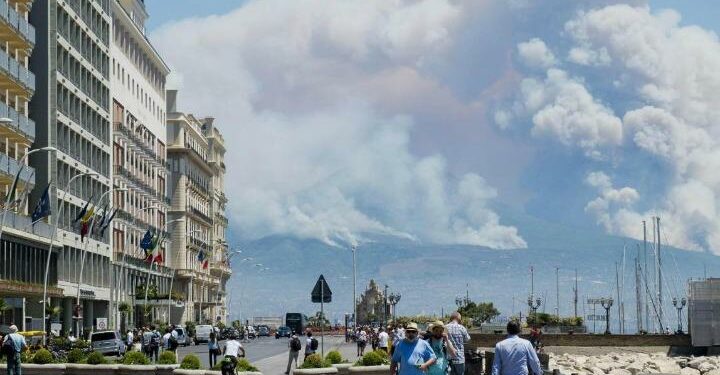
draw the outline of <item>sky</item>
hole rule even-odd
[[[180,108],[203,114],[212,114],[230,146],[227,155],[230,228],[238,238],[255,239],[271,235],[287,235],[318,240],[339,247],[390,236],[428,244],[477,245],[501,250],[529,247],[522,230],[502,219],[508,209],[552,222],[593,228],[610,234],[641,238],[641,222],[660,215],[667,243],[687,250],[720,252],[720,180],[714,173],[720,165],[718,113],[720,81],[720,46],[716,30],[720,4],[705,1],[655,0],[397,0],[380,2],[301,0],[189,1],[147,0],[149,37],[175,72],[169,81],[180,90]]]

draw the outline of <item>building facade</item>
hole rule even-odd
[[[168,246],[167,236],[157,244],[164,259],[155,264],[145,261],[145,254],[139,243],[148,229],[154,233],[164,233],[169,202],[166,186],[167,176],[166,160],[165,91],[166,78],[170,70],[145,35],[144,22],[148,18],[143,0],[113,0],[111,4],[112,26],[112,40],[110,45],[113,140],[113,185],[121,190],[114,193],[114,203],[119,212],[112,224],[113,264],[116,284],[113,307],[114,319],[119,320],[119,302],[132,306],[129,320],[137,325],[158,320],[167,321],[168,311],[167,297],[174,272],[164,262]],[[146,301],[143,287],[151,295]],[[153,284],[153,293],[148,289]]]
[[[362,294],[357,302],[357,307],[356,307],[359,324],[369,324],[375,322],[383,322],[386,317],[390,317],[390,308],[386,301],[383,290],[381,290],[377,283],[371,279],[367,289]]]
[[[224,211],[226,201],[224,193],[224,141],[220,133],[215,127],[212,118],[198,118],[191,114],[179,112],[176,105],[177,92],[170,89],[167,93],[167,147],[169,171],[168,189],[172,198],[168,220],[182,220],[183,225],[176,225],[170,230],[171,249],[167,264],[176,270],[174,291],[185,294],[187,299],[184,309],[175,311],[170,319],[177,322],[190,320],[204,322],[226,320],[225,301],[225,285],[230,274],[225,235],[227,224]]]
[[[56,243],[60,246],[57,252],[57,285],[63,295],[52,299],[50,304],[63,308],[60,320],[63,331],[74,327],[74,331],[92,329],[100,318],[107,319],[109,314],[111,271],[111,250],[109,233],[91,233],[83,240],[77,229],[77,218],[89,201],[90,207],[107,205],[111,183],[111,128],[110,67],[109,46],[111,29],[110,0],[37,0],[32,5],[29,20],[36,30],[36,44],[30,57],[30,69],[37,76],[35,93],[30,103],[30,117],[36,124],[35,148],[49,146],[57,148],[57,152],[44,152],[31,155],[30,161],[35,170],[36,186],[30,198],[31,206],[40,199],[45,187],[50,185],[51,205],[54,210],[49,218],[53,223],[59,219],[59,228],[55,236]],[[82,319],[75,322],[72,312],[78,312]]]

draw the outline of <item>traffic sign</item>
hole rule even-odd
[[[332,300],[332,293],[323,275],[321,274],[314,287],[311,293],[311,301],[314,303],[330,303]]]

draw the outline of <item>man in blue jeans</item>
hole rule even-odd
[[[456,311],[451,314],[451,322],[446,325],[447,334],[450,341],[453,345],[456,351],[456,355],[451,359],[450,366],[450,371],[451,375],[464,375],[465,371],[465,361],[464,344],[470,340],[469,334],[466,328],[461,323],[461,317],[460,313]]]
[[[21,362],[21,356],[20,354],[27,346],[25,339],[22,335],[18,334],[18,329],[16,325],[12,325],[9,327],[10,333],[4,337],[2,344],[4,349],[7,342],[12,345],[12,349],[9,353],[5,353],[7,357],[7,375],[22,375]]]

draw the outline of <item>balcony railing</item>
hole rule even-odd
[[[4,51],[0,50],[0,69],[7,74],[14,80],[22,86],[34,93],[35,85],[35,79],[34,74],[19,64],[16,60],[12,58]]]
[[[204,213],[197,209],[193,207],[190,207],[190,211],[195,215],[200,217],[209,223],[212,223],[212,219]]]
[[[35,43],[35,28],[25,20],[23,16],[19,15],[5,0],[0,0],[0,19],[1,19],[8,24],[18,32],[29,44],[34,45]]]
[[[7,127],[11,127],[15,128],[26,135],[30,140],[35,140],[35,123],[30,119],[24,115],[19,113],[14,109],[8,106],[4,103],[0,101],[0,117],[6,117],[11,119],[13,123],[4,125]]]
[[[165,165],[165,161],[148,145],[139,137],[135,134],[128,128],[124,126],[119,122],[114,122],[114,130],[124,136],[129,140],[136,146],[145,152],[149,156],[154,159],[163,166]]]
[[[160,192],[127,169],[123,166],[119,165],[113,165],[115,176],[121,176],[127,179],[131,183],[142,190],[144,190],[146,194],[151,196],[162,202],[167,203],[170,199]]]
[[[5,154],[0,153],[0,172],[1,172],[13,178],[17,173],[20,169],[21,165],[18,161],[12,158]],[[20,179],[26,183],[35,185],[35,174],[33,173],[34,169],[28,166],[25,166],[20,174]]]

